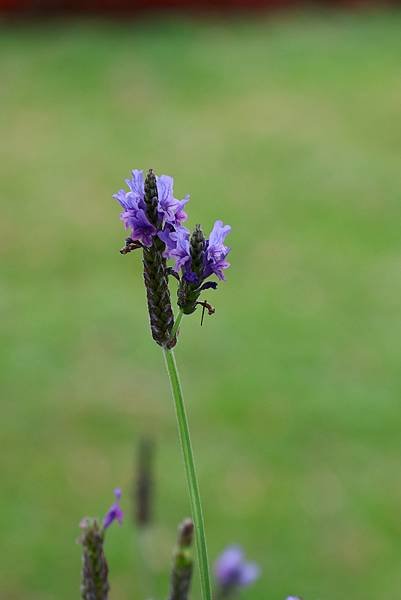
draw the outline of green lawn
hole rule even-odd
[[[177,522],[189,512],[172,406],[160,352],[149,336],[139,255],[119,256],[124,234],[112,196],[135,166],[175,175],[178,197],[191,192],[190,225],[201,222],[208,232],[216,217],[231,224],[232,266],[225,285],[207,297],[218,309],[200,330],[198,314],[185,321],[177,353],[186,394],[205,507],[210,553],[213,558],[227,543],[240,542],[263,567],[263,578],[242,596],[251,600],[283,600],[287,594],[300,594],[306,600],[373,600],[398,597],[401,543],[400,368],[401,14],[325,14],[235,22],[78,23],[4,26],[0,29],[1,311],[1,495],[0,504],[1,598],[5,600],[70,600],[79,596],[80,547],[75,544],[82,515],[103,513],[112,500],[112,488],[121,485],[127,510],[135,443],[143,432],[157,439],[157,520],[151,557],[159,599],[166,597],[168,571]],[[112,600],[143,599],[130,518],[123,527],[110,530],[107,545],[113,590]]]

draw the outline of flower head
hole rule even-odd
[[[200,304],[203,308],[202,319],[205,309],[210,314],[215,313],[214,309],[206,300],[200,301],[200,294],[207,289],[216,289],[218,282],[208,280],[214,275],[220,280],[225,280],[224,272],[231,265],[227,260],[230,249],[225,243],[225,238],[232,228],[218,219],[215,223],[207,240],[198,224],[191,233],[183,224],[188,217],[184,209],[189,200],[189,194],[181,200],[175,198],[173,188],[173,177],[166,175],[157,176],[150,168],[145,178],[142,170],[132,170],[132,177],[126,180],[127,189],[121,189],[113,196],[123,208],[120,217],[126,228],[131,230],[131,236],[126,238],[125,245],[119,252],[124,255],[141,248],[143,253],[144,279],[146,290],[152,337],[161,346],[171,348],[176,344],[177,337],[170,297],[170,276],[174,276],[179,282],[177,294],[180,312],[188,315],[193,313]],[[175,260],[175,267],[167,266],[167,259]]]
[[[260,574],[260,568],[256,563],[250,562],[246,562],[243,551],[239,546],[230,546],[224,550],[215,563],[215,575],[218,583],[222,588],[229,589],[248,586],[256,580]]]
[[[120,189],[113,197],[119,202],[123,209],[121,217],[126,229],[132,229],[132,240],[141,242],[145,247],[150,247],[154,238],[158,233],[162,233],[179,228],[187,216],[183,208],[189,200],[188,194],[182,201],[173,197],[173,178],[166,175],[156,176],[157,194],[157,217],[158,223],[151,222],[147,213],[147,208],[145,198],[145,182],[142,170],[132,170],[132,178],[125,180],[129,190]]]
[[[220,280],[224,280],[224,275],[223,271],[231,265],[225,260],[231,248],[224,245],[225,238],[232,228],[228,225],[224,225],[221,220],[217,220],[215,223],[208,239],[204,241],[202,248],[202,262],[196,278],[199,284],[215,273]],[[190,232],[183,226],[170,235],[169,233],[169,242],[166,244],[168,257],[176,260],[175,267],[176,271],[183,269],[183,274],[189,282],[195,280],[191,275],[194,271],[192,263],[195,254],[190,244]],[[201,231],[198,225],[194,232],[195,237]]]
[[[115,488],[114,493],[116,500],[109,509],[106,514],[103,520],[103,526],[106,530],[116,519],[121,526],[123,518],[123,512],[119,504],[119,501],[121,497],[121,492],[120,488]]]
[[[219,220],[215,223],[208,239],[205,239],[201,226],[197,225],[191,235],[183,225],[175,234],[171,234],[165,255],[176,260],[175,270],[182,273],[178,293],[178,305],[185,314],[190,314],[194,312],[199,304],[210,307],[214,311],[210,305],[198,301],[202,291],[211,288],[216,289],[218,283],[211,281],[205,281],[214,274],[221,280],[225,280],[223,271],[231,265],[225,260],[230,250],[224,243],[225,238],[232,228]]]

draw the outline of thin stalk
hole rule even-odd
[[[183,312],[180,310],[176,318],[172,329],[171,338],[174,339],[174,338],[178,332],[181,321],[183,316]]]
[[[211,600],[212,596],[211,591],[204,521],[199,489],[194,460],[186,412],[180,380],[173,350],[164,348],[164,353],[166,365],[170,381],[172,394],[174,399],[180,440],[183,454],[188,488],[195,531],[196,546],[200,577],[202,597],[203,600]]]

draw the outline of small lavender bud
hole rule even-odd
[[[82,534],[80,540],[83,547],[82,564],[81,591],[81,596],[82,600],[107,600],[110,587],[108,580],[108,566],[103,549],[104,539],[104,531],[100,529],[96,520],[92,520],[85,518],[81,523]]]
[[[153,489],[154,485],[153,476],[153,464],[154,446],[151,440],[147,439],[142,439],[139,444],[138,451],[136,472],[136,476],[134,484],[133,495],[134,500],[133,505],[133,517],[134,521],[138,527],[144,527],[150,524],[152,517],[152,511]]]
[[[187,600],[189,595],[193,569],[193,563],[191,547],[193,542],[193,537],[194,527],[191,519],[185,519],[179,527],[177,545],[173,559],[173,566],[171,576],[169,600]]]
[[[178,305],[185,314],[192,314],[196,309],[198,299],[202,290],[202,284],[204,277],[205,254],[206,246],[206,241],[200,225],[196,225],[190,239],[190,248],[189,246],[191,261],[190,267],[191,275],[191,281],[183,275],[178,291]]]
[[[144,182],[144,198],[146,206],[146,210],[147,216],[151,224],[157,226],[159,221],[158,210],[157,212],[158,202],[158,197],[157,182],[156,177],[152,169],[149,169],[147,176]]]
[[[191,267],[193,272],[197,276],[199,280],[203,278],[204,265],[205,259],[205,249],[206,243],[204,235],[200,225],[198,224],[195,228],[191,236],[190,241]]]

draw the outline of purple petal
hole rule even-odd
[[[223,245],[224,240],[227,234],[231,231],[231,227],[228,225],[224,226],[222,220],[217,220],[214,225],[209,237],[209,246],[219,246]]]
[[[132,170],[132,179],[126,179],[126,183],[132,192],[136,195],[140,197],[144,197],[144,185],[143,170]]]
[[[144,246],[151,246],[153,239],[157,232],[156,227],[150,223],[145,213],[142,209],[133,210],[132,208],[123,212],[120,217],[123,221],[126,228],[132,228],[132,239],[140,241]]]
[[[224,275],[223,271],[229,267],[230,263],[225,260],[231,249],[223,244],[224,240],[227,234],[231,231],[231,227],[227,225],[223,225],[222,221],[218,220],[215,223],[207,243],[207,257],[205,269],[205,278],[213,274],[215,274],[220,280],[224,280]]]
[[[158,232],[158,236],[164,243],[166,247],[164,254],[165,258],[170,258],[170,252],[176,248],[177,242],[177,234],[175,229],[170,225],[166,224],[162,231]]]
[[[183,226],[181,226],[176,229],[170,232],[169,236],[170,240],[170,246],[168,246],[168,258],[173,258],[176,262],[175,266],[175,270],[179,271],[190,259],[190,249],[189,240],[190,232]]]
[[[158,212],[164,223],[167,223],[173,226],[180,226],[182,222],[186,220],[187,216],[182,207],[189,201],[189,195],[180,201],[174,198],[173,189],[173,178],[167,175],[162,175],[157,177],[158,199]]]

